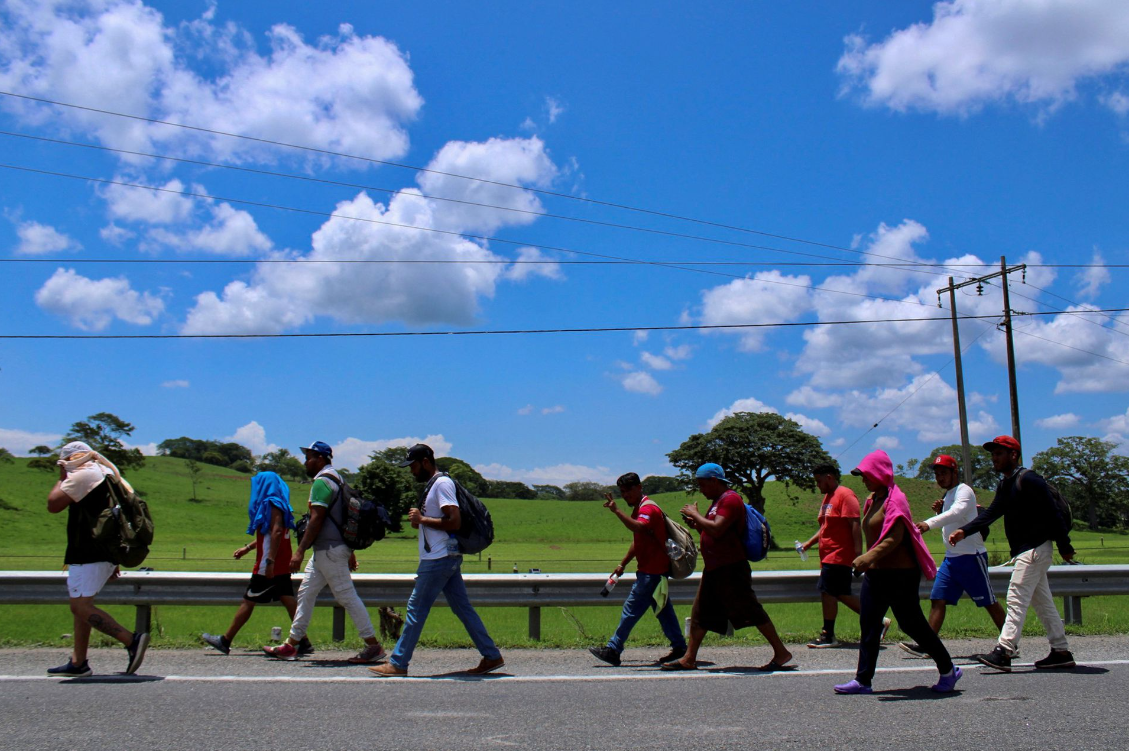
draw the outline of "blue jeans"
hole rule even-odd
[[[444,596],[450,608],[463,624],[476,647],[485,659],[496,659],[502,656],[469,600],[465,584],[461,574],[462,556],[449,556],[441,559],[420,561],[414,587],[408,602],[404,629],[389,660],[394,666],[406,670],[422,631],[423,626],[433,605],[441,592]]]
[[[654,593],[664,577],[658,574],[646,574],[641,572],[636,574],[636,579],[624,604],[619,626],[607,646],[619,653],[623,651],[625,643],[635,625],[651,606]],[[686,644],[672,603],[669,599],[664,607],[656,614],[663,632],[673,649],[686,649]]]

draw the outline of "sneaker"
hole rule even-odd
[[[880,641],[884,641],[890,628],[891,624],[891,619],[887,617],[884,617],[882,623],[882,629],[880,637]]]
[[[316,653],[315,647],[312,644],[309,639],[304,637],[297,646],[297,657],[302,657]]]
[[[825,631],[822,631],[819,637],[815,640],[807,644],[808,648],[818,649],[835,647],[840,645],[840,643],[833,635]]]
[[[284,642],[280,645],[276,646],[265,646],[261,649],[269,657],[285,660],[295,660],[298,656],[298,651],[296,647],[288,642]]]
[[[599,647],[590,647],[589,652],[599,660],[613,666],[619,666],[621,663],[620,653],[609,647],[605,646]]]
[[[226,655],[230,653],[230,643],[227,643],[224,635],[215,635],[204,632],[201,636],[202,641],[222,653]]]
[[[135,674],[143,662],[150,639],[149,633],[142,633],[134,632],[132,643],[126,648],[129,658],[125,674],[130,675]]]
[[[1044,659],[1035,661],[1034,666],[1038,669],[1069,669],[1077,667],[1072,654],[1069,650],[1056,650],[1052,649],[1048,656]]]
[[[504,666],[504,660],[500,655],[498,658],[492,659],[482,658],[477,666],[466,671],[466,673],[473,675],[483,675],[494,671]]]
[[[679,648],[672,648],[671,652],[657,660],[657,663],[661,665],[680,660],[685,654],[688,648],[684,647]]]
[[[367,645],[356,655],[346,661],[352,664],[376,664],[385,658],[386,654],[382,645],[378,643],[375,645]]]
[[[922,658],[927,657],[927,652],[919,645],[915,643],[903,642],[898,642],[898,645],[901,649],[915,657]]]
[[[857,679],[853,679],[845,684],[839,684],[834,686],[834,692],[838,694],[870,694],[874,692],[871,686],[863,685]]]
[[[380,665],[367,668],[371,673],[378,677],[404,677],[408,675],[407,669],[398,667],[389,662]]]
[[[85,659],[81,665],[74,665],[73,660],[68,658],[68,662],[64,665],[53,668],[47,669],[46,673],[50,676],[79,678],[91,676],[94,673]]]
[[[957,682],[962,676],[962,672],[960,668],[954,666],[953,671],[946,675],[942,675],[937,683],[930,687],[932,691],[940,693],[948,693],[954,691]]]
[[[973,658],[980,663],[988,667],[1004,672],[1011,672],[1011,658],[1002,647],[996,646],[991,653],[974,655]]]

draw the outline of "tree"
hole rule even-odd
[[[438,471],[446,472],[474,495],[480,497],[489,497],[489,482],[467,462],[454,457],[440,457],[435,460]]]
[[[990,453],[980,446],[971,446],[972,470],[972,487],[984,489],[994,489],[998,483],[1000,477],[993,468]],[[954,457],[957,461],[959,466],[962,462],[962,448],[960,444],[953,444],[935,448],[929,455],[917,464],[916,479],[929,480],[934,480],[933,464],[938,456],[944,454]],[[964,476],[962,467],[961,474],[962,482]]]
[[[198,501],[196,491],[197,485],[201,471],[196,461],[192,459],[188,459],[185,463],[192,485],[192,501]]]
[[[158,454],[204,462],[212,465],[234,468],[235,463],[242,462],[253,465],[254,459],[251,450],[237,443],[195,439],[184,436],[174,439],[166,439],[157,445]]]
[[[663,476],[656,476],[652,475],[643,479],[641,483],[642,491],[648,495],[656,495],[662,493],[675,492],[688,489],[684,480],[677,477]]]
[[[564,489],[555,485],[545,484],[541,485],[533,485],[533,489],[536,493],[537,499],[556,500],[563,500],[567,497]]]
[[[417,505],[418,497],[413,479],[407,468],[403,468],[383,459],[380,452],[372,454],[372,460],[359,468],[354,477],[353,486],[363,497],[380,503],[385,506],[391,518],[393,531],[400,531],[402,527],[402,518],[410,507]]]
[[[494,480],[488,480],[488,489],[484,496],[492,498],[507,498],[527,500],[531,500],[537,498],[537,493],[531,488],[523,483],[516,481]]]
[[[0,447],[0,463],[4,463],[9,464],[15,462],[12,453],[7,449],[3,447]]]
[[[73,441],[82,441],[113,463],[120,469],[141,468],[146,460],[138,448],[126,448],[120,438],[130,436],[135,429],[133,425],[108,412],[100,412],[89,417],[84,421],[75,422],[62,440],[60,446]]]
[[[40,457],[44,457],[48,456],[53,453],[52,449],[45,445],[37,445],[30,450],[30,454]]]
[[[226,467],[229,463],[226,457],[217,451],[211,450],[207,451],[201,456],[200,461],[215,466]]]
[[[288,449],[282,448],[262,456],[256,466],[256,471],[273,471],[285,478],[303,478],[305,474],[304,464],[291,454]]]
[[[1129,457],[1113,454],[1117,444],[1092,437],[1070,436],[1059,438],[1056,445],[1035,455],[1032,462],[1032,469],[1054,484],[1070,503],[1073,515],[1084,513],[1086,523],[1092,531],[1102,527],[1123,527],[1129,519]]]
[[[764,512],[763,488],[769,478],[808,490],[815,490],[813,472],[815,466],[833,461],[823,448],[819,439],[803,431],[798,423],[778,414],[738,412],[721,420],[707,433],[692,435],[675,450],[667,454],[671,464],[680,470],[680,478],[687,487],[691,486],[694,470],[703,463],[712,462],[722,466],[727,476],[752,505]]]
[[[588,481],[578,481],[565,484],[564,489],[566,495],[566,499],[572,501],[579,501],[602,500],[607,488],[600,483]]]

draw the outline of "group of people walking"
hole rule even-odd
[[[1052,651],[1035,668],[1069,668],[1075,665],[1046,580],[1056,542],[1063,559],[1071,560],[1070,525],[1041,477],[1020,466],[1020,445],[1007,435],[984,444],[1002,478],[991,506],[978,512],[974,491],[960,481],[956,460],[942,454],[934,463],[935,478],[946,494],[934,506],[935,516],[915,524],[906,497],[894,481],[891,459],[882,451],[872,452],[854,470],[870,493],[862,510],[855,494],[840,483],[839,469],[831,464],[814,468],[815,482],[824,495],[818,515],[819,530],[800,547],[819,549],[823,629],[807,647],[817,649],[838,646],[835,630],[839,602],[859,614],[861,638],[856,678],[833,688],[839,694],[870,694],[881,643],[890,625],[889,610],[912,641],[900,643],[907,652],[933,659],[941,675],[933,690],[951,692],[962,675],[938,635],[947,609],[966,592],[976,605],[986,609],[1001,631],[996,647],[976,660],[993,669],[1010,671],[1028,609],[1032,604],[1048,633]],[[433,449],[421,443],[411,447],[402,463],[424,487],[420,503],[408,511],[408,521],[418,532],[419,565],[401,636],[388,655],[350,576],[358,562],[345,541],[344,481],[332,465],[332,448],[317,440],[302,449],[311,484],[308,521],[299,540],[287,486],[274,472],[262,472],[252,478],[248,531],[255,539],[232,554],[237,560],[255,551],[253,571],[242,601],[226,633],[201,635],[205,643],[225,654],[257,604],[280,601],[292,618],[290,632],[281,644],[262,647],[268,657],[290,661],[314,651],[306,635],[317,596],[327,586],[351,618],[365,646],[347,661],[368,666],[375,677],[405,676],[429,613],[440,593],[467,630],[482,659],[466,672],[475,676],[498,670],[506,663],[468,597],[461,571],[462,557],[452,533],[462,523],[455,481],[437,470]],[[617,666],[633,627],[652,608],[671,649],[657,661],[664,671],[695,670],[704,635],[755,626],[767,640],[773,655],[760,671],[794,670],[794,659],[756,595],[744,544],[746,506],[718,464],[705,463],[695,471],[696,486],[710,504],[704,513],[692,502],[679,509],[682,520],[699,534],[703,571],[685,637],[669,595],[666,521],[662,510],[644,494],[638,474],[626,473],[616,483],[627,512],[608,494],[604,505],[632,534],[632,543],[614,573],[619,576],[633,559],[638,570],[616,631],[606,645],[589,649],[600,661]],[[50,513],[68,510],[67,541],[68,588],[75,627],[73,651],[67,664],[47,670],[50,675],[80,677],[92,674],[86,655],[91,628],[120,640],[128,653],[127,674],[140,668],[150,636],[127,631],[94,605],[94,597],[119,570],[91,541],[82,523],[107,505],[106,477],[124,482],[116,468],[85,444],[76,441],[60,450],[60,478],[47,498]],[[983,533],[1002,515],[1015,566],[1008,589],[1006,613],[995,600],[989,580]],[[940,526],[947,543],[945,558],[938,570],[921,535]],[[929,619],[922,612],[917,593],[923,576],[934,581]],[[296,595],[291,576],[304,569],[303,577]],[[860,595],[854,595],[854,579],[862,576]]]

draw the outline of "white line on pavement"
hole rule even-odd
[[[153,681],[176,682],[282,683],[412,683],[445,681],[450,682],[597,682],[619,681],[760,678],[782,678],[855,674],[855,669],[828,669],[784,671],[771,673],[747,672],[702,669],[695,671],[669,672],[652,671],[603,675],[533,675],[527,676],[499,674],[481,677],[460,675],[412,676],[382,679],[369,676],[338,676],[216,675],[177,675],[161,676],[109,674],[92,676],[95,680],[121,682],[142,682]],[[935,668],[929,661],[920,666],[879,668],[877,673],[935,672]],[[55,677],[43,675],[0,675],[0,682],[43,681],[61,680]],[[1102,661],[1088,661],[1079,667],[1129,665],[1129,660],[1106,660]],[[1015,664],[1017,668],[1034,668],[1029,664]],[[87,679],[76,678],[71,680],[82,681]]]

